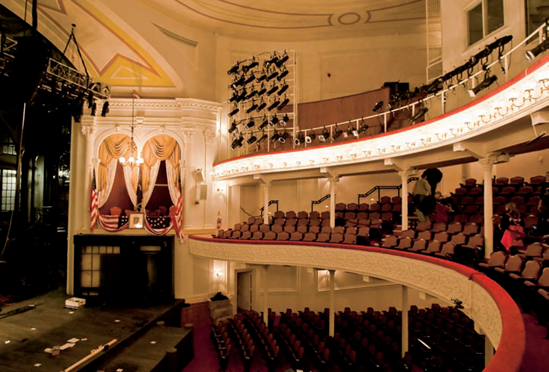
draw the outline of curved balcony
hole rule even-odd
[[[320,243],[245,241],[220,239],[198,236],[190,236],[190,253],[197,256],[214,259],[258,264],[291,265],[339,270],[377,277],[420,290],[447,301],[457,298],[463,301],[464,310],[480,327],[498,351],[485,370],[491,372],[519,372],[525,349],[525,331],[523,322],[516,320],[521,318],[521,314],[515,303],[503,289],[484,275],[470,268],[451,262],[431,257],[379,248]]]
[[[247,155],[219,162],[214,165],[214,178],[219,181],[259,174],[302,171],[334,166],[373,163],[396,157],[402,158],[410,157],[429,150],[447,150],[450,154],[441,157],[440,162],[455,161],[460,157],[453,154],[455,144],[474,139],[486,142],[495,139],[493,133],[498,130],[512,139],[487,147],[494,152],[526,142],[534,136],[529,115],[546,107],[549,103],[549,56],[546,56],[516,76],[484,96],[447,113],[417,125],[360,139],[349,140],[333,144],[312,146],[306,148],[271,152],[266,154]]]

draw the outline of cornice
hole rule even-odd
[[[506,292],[486,277],[471,269],[445,260],[402,252],[398,252],[379,248],[296,242],[273,242],[225,240],[190,236],[190,252],[195,255],[214,259],[259,264],[291,265],[341,270],[377,277],[418,289],[450,302],[454,297],[462,300],[466,311],[485,332],[486,336],[499,351],[511,349],[519,366],[525,343],[510,346],[501,338],[505,327],[513,328],[518,341],[524,336],[524,328],[522,324],[510,324],[503,321],[510,315],[520,318],[520,312]],[[518,365],[508,365],[509,369],[497,369],[498,372],[509,371],[518,371]],[[487,371],[497,371],[488,367]]]

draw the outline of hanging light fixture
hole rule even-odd
[[[122,165],[128,165],[132,168],[137,165],[141,165],[144,161],[139,155],[138,151],[137,146],[134,140],[134,112],[135,104],[134,104],[136,96],[138,97],[137,92],[133,91],[132,96],[132,113],[131,126],[130,128],[131,132],[129,156],[128,159],[120,156],[119,161]]]

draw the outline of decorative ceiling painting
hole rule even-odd
[[[67,43],[73,24],[76,25],[75,32],[78,45],[82,53],[87,70],[94,80],[98,80],[111,86],[174,87],[179,79],[165,60],[141,36],[101,2],[97,1],[75,0],[38,0],[38,30],[52,42],[57,48],[63,51]],[[33,2],[22,0],[5,0],[5,6],[20,17],[31,23],[32,17],[31,10]],[[83,72],[82,65],[75,44],[71,44],[67,47],[66,55],[76,68]]]

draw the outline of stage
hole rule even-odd
[[[4,372],[36,371],[55,372],[63,371],[87,356],[92,350],[117,339],[107,351],[102,351],[71,371],[116,371],[119,367],[126,371],[146,371],[159,370],[168,371],[167,367],[168,359],[174,369],[180,371],[193,357],[192,328],[180,328],[181,309],[184,305],[183,299],[161,304],[89,304],[77,310],[63,308],[68,297],[63,290],[57,290],[16,304],[3,306],[0,316],[0,369]],[[61,350],[59,355],[54,356],[44,350],[57,346],[66,347],[69,340],[73,340],[74,346]],[[171,357],[166,357],[168,350]]]

